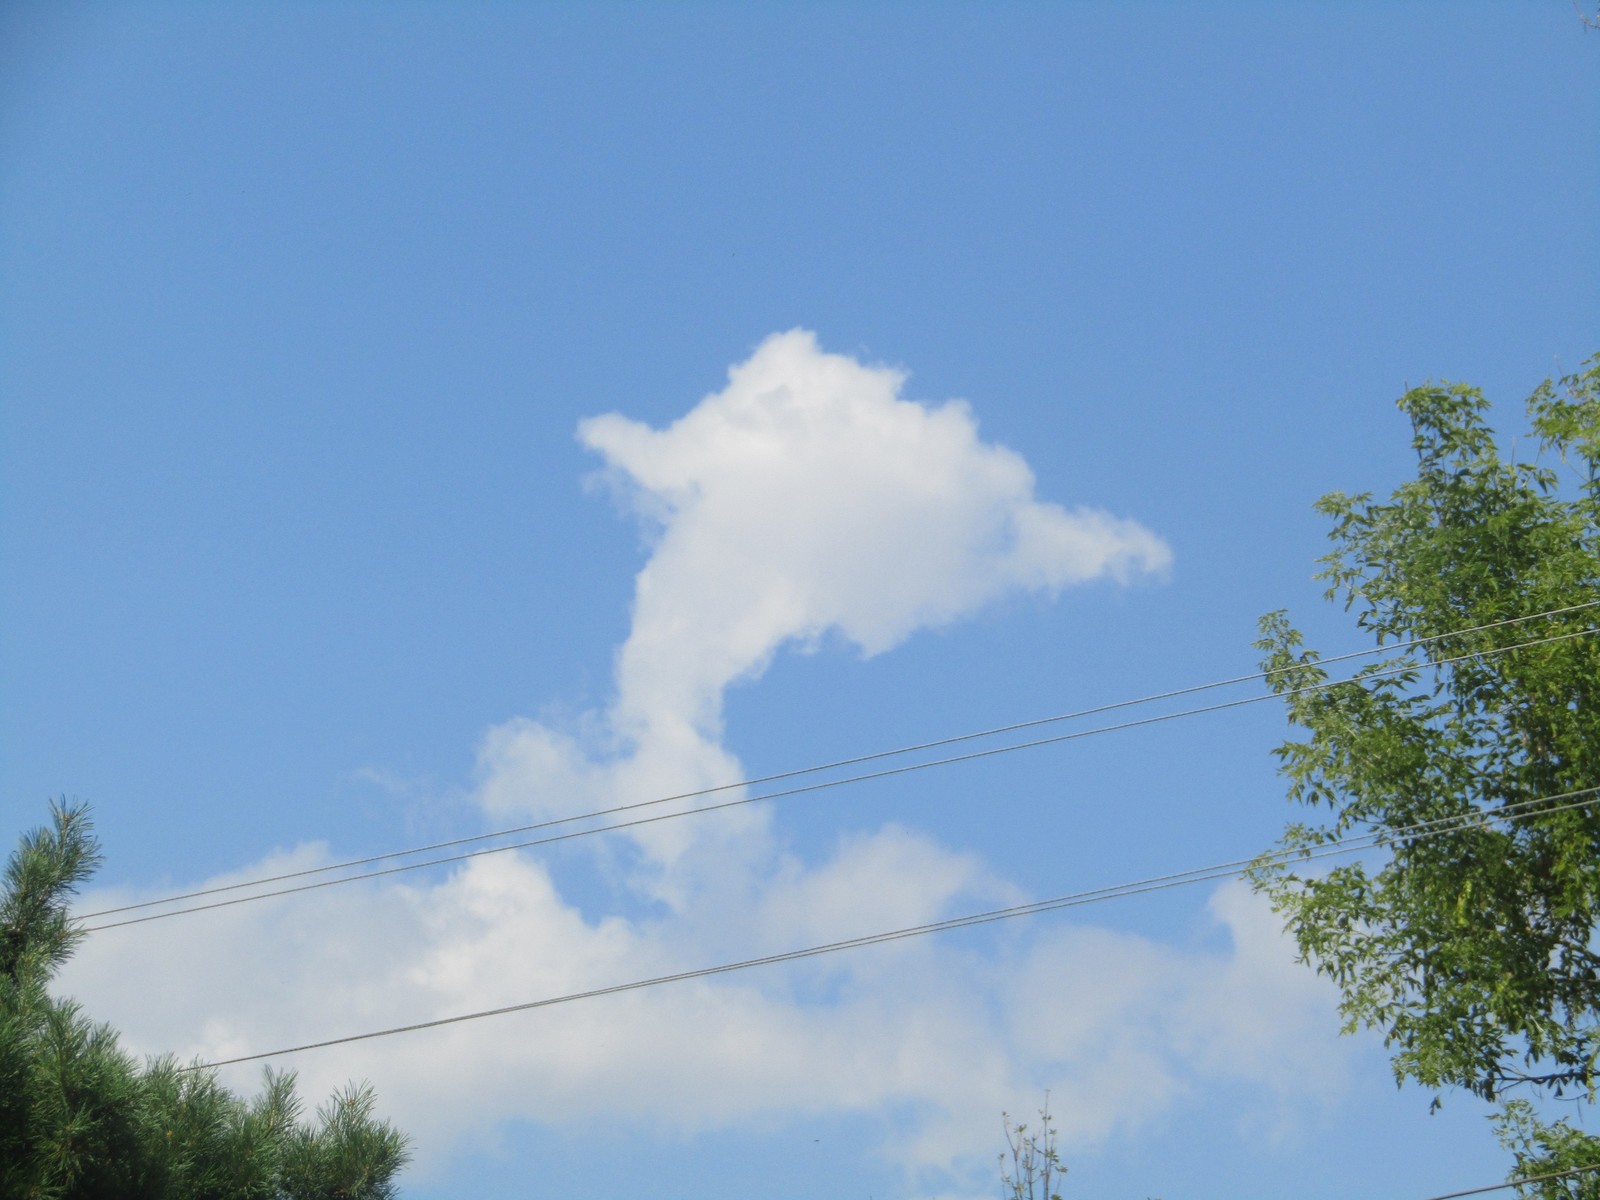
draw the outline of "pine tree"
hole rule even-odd
[[[51,824],[26,835],[7,865],[0,905],[0,1200],[384,1200],[397,1194],[393,1179],[407,1159],[406,1138],[386,1122],[373,1119],[373,1093],[365,1086],[346,1088],[320,1109],[313,1123],[302,1122],[292,1074],[267,1071],[263,1092],[249,1102],[223,1088],[210,1070],[182,1067],[169,1056],[139,1064],[120,1048],[112,1028],[94,1022],[71,1000],[52,998],[46,987],[82,935],[69,920],[66,901],[102,861],[86,808],[53,803]]]

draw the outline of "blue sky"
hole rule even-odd
[[[0,799],[11,831],[35,825],[59,793],[92,801],[108,858],[87,907],[375,853],[1248,673],[1257,616],[1286,606],[1329,654],[1362,645],[1310,576],[1325,544],[1319,494],[1394,487],[1408,475],[1407,429],[1391,403],[1407,385],[1445,376],[1482,385],[1509,434],[1528,390],[1600,349],[1600,44],[1562,0],[1523,5],[10,4],[0,16]],[[992,1195],[1001,1109],[1029,1113],[1050,1088],[1077,1196],[1422,1196],[1497,1180],[1506,1167],[1475,1104],[1396,1090],[1374,1041],[1339,1037],[1330,999],[1239,889],[1212,885],[792,966],[289,1058],[310,1098],[364,1076],[418,1144],[406,1194],[429,1200],[502,1193],[911,1197]],[[1283,721],[1267,704],[616,835],[91,936],[63,982],[142,1051],[221,1057],[725,961],[1254,853],[1290,816],[1270,755]]]

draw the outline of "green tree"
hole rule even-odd
[[[1006,1112],[1001,1115],[1008,1150],[999,1156],[1003,1200],[1062,1200],[1056,1188],[1067,1169],[1061,1162],[1056,1148],[1057,1134],[1049,1108],[1049,1098],[1046,1092],[1045,1101],[1039,1112],[1039,1124],[1036,1130],[1024,1123],[1014,1123]]]
[[[209,1070],[180,1068],[170,1057],[140,1065],[120,1049],[110,1027],[90,1021],[73,1001],[52,999],[46,987],[81,936],[68,917],[66,901],[101,861],[87,812],[82,806],[52,805],[52,823],[25,836],[7,866],[0,904],[0,1200],[384,1200],[395,1195],[394,1177],[407,1159],[404,1136],[372,1116],[373,1094],[363,1086],[336,1094],[310,1124],[301,1122],[292,1075],[267,1072],[263,1094],[249,1103],[224,1089]]]
[[[1600,1056],[1600,814],[1593,789],[1600,785],[1600,637],[1593,636],[1600,598],[1600,360],[1597,356],[1581,373],[1539,387],[1527,402],[1536,449],[1529,462],[1503,456],[1485,419],[1487,403],[1475,388],[1445,384],[1409,390],[1398,403],[1411,421],[1419,472],[1385,501],[1334,493],[1317,504],[1333,523],[1321,577],[1362,628],[1396,651],[1349,684],[1324,688],[1328,676],[1282,612],[1262,618],[1264,666],[1304,736],[1277,749],[1291,799],[1327,814],[1319,824],[1291,824],[1282,846],[1307,852],[1345,834],[1392,833],[1383,861],[1312,873],[1262,864],[1253,879],[1283,914],[1304,958],[1339,985],[1348,1031],[1364,1025],[1384,1032],[1396,1075],[1436,1090],[1460,1088],[1491,1101],[1595,1096]],[[1501,1131],[1522,1175],[1600,1162],[1600,1141],[1564,1122],[1544,1127],[1524,1102],[1504,1111]],[[1586,1175],[1542,1186],[1535,1195],[1600,1197],[1600,1176]],[[1402,832],[1421,821],[1477,816],[1444,836],[1421,838]],[[1556,610],[1565,612],[1523,623],[1481,627]],[[1420,638],[1439,638],[1408,650],[1395,644]]]
[[[1600,1182],[1592,1169],[1597,1161],[1596,1140],[1564,1119],[1548,1123],[1539,1120],[1533,1106],[1525,1099],[1508,1100],[1495,1119],[1500,1143],[1514,1155],[1512,1178],[1544,1179],[1537,1184],[1524,1186],[1524,1194],[1539,1196],[1547,1200],[1593,1200],[1600,1195]]]

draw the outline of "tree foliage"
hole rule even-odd
[[[1548,1123],[1539,1120],[1533,1106],[1523,1098],[1506,1102],[1496,1120],[1500,1143],[1515,1156],[1512,1178],[1540,1179],[1540,1183],[1523,1186],[1524,1195],[1538,1196],[1543,1200],[1600,1200],[1600,1173],[1591,1169],[1600,1161],[1595,1139],[1563,1119]]]
[[[1433,384],[1409,391],[1398,401],[1413,427],[1418,473],[1386,500],[1334,493],[1317,504],[1332,521],[1333,550],[1322,561],[1329,592],[1392,654],[1336,687],[1282,612],[1262,619],[1264,666],[1304,736],[1277,749],[1291,799],[1327,814],[1320,824],[1291,824],[1283,846],[1306,851],[1350,833],[1393,835],[1381,863],[1344,865],[1318,875],[1263,864],[1254,879],[1283,913],[1304,957],[1339,984],[1347,1027],[1372,1026],[1387,1038],[1397,1079],[1497,1100],[1519,1088],[1528,1096],[1593,1096],[1600,1079],[1600,961],[1595,930],[1600,900],[1600,733],[1600,553],[1600,363],[1598,356],[1580,373],[1540,387],[1527,401],[1536,451],[1527,462],[1502,454],[1486,421],[1487,401],[1472,387]],[[1523,1167],[1535,1167],[1542,1155],[1532,1108],[1515,1108],[1506,1117]],[[1419,822],[1474,815],[1480,817],[1436,838],[1404,833]],[[1600,1143],[1565,1125],[1592,1162],[1600,1162]]]
[[[1003,1200],[1062,1200],[1056,1189],[1068,1169],[1060,1161],[1057,1149],[1057,1134],[1049,1108],[1048,1092],[1039,1113],[1038,1128],[1010,1120],[1009,1113],[1002,1113],[1002,1122],[1008,1150],[999,1156]]]
[[[394,1177],[406,1160],[405,1138],[385,1122],[374,1120],[371,1089],[356,1086],[334,1096],[310,1123],[301,1122],[293,1075],[267,1072],[261,1096],[246,1102],[220,1085],[211,1071],[181,1067],[169,1057],[140,1064],[120,1049],[110,1027],[92,1022],[73,1001],[50,998],[46,987],[81,935],[70,923],[66,901],[101,861],[87,812],[80,806],[53,805],[51,825],[25,836],[7,866],[0,906],[0,1200],[384,1200],[395,1195]]]

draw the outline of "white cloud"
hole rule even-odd
[[[1232,933],[1231,951],[1202,954],[1048,918],[984,938],[925,939],[336,1048],[290,1060],[314,1095],[353,1075],[374,1080],[386,1112],[416,1135],[426,1164],[510,1118],[579,1124],[628,1117],[690,1133],[806,1114],[870,1112],[886,1119],[907,1171],[990,1167],[998,1111],[1025,1108],[1049,1085],[1065,1137],[1082,1146],[1165,1109],[1199,1079],[1241,1076],[1287,1094],[1330,1076],[1326,1062],[1307,1075],[1301,1034],[1332,1011],[1325,988],[1287,970],[1288,951],[1252,896],[1224,888],[1213,911]],[[1012,593],[1161,573],[1171,556],[1158,537],[1125,518],[1038,501],[1029,467],[1014,451],[982,442],[965,404],[929,407],[900,398],[901,374],[819,351],[810,333],[778,334],[729,372],[729,384],[663,431],[613,415],[585,422],[579,433],[653,532],[651,556],[638,576],[631,633],[618,653],[615,703],[571,733],[521,718],[490,730],[481,744],[477,797],[491,819],[562,815],[738,782],[744,770],[721,741],[723,690],[760,674],[778,649],[838,634],[870,656]],[[976,858],[896,825],[843,840],[823,862],[804,862],[780,850],[769,810],[750,808],[636,830],[623,883],[662,903],[633,916],[588,917],[562,895],[544,865],[517,853],[472,861],[442,880],[339,888],[94,936],[64,980],[140,1048],[213,1058],[542,998],[913,924],[1014,900],[1017,891]],[[322,860],[321,848],[303,848],[296,864]]]
[[[1324,1095],[1339,1079],[1342,1056],[1325,1046],[1335,1021],[1328,987],[1293,965],[1260,900],[1230,885],[1217,892],[1212,908],[1232,936],[1229,948],[1200,953],[1048,917],[975,940],[928,938],[325,1050],[283,1061],[301,1071],[306,1095],[318,1098],[349,1077],[374,1081],[385,1112],[418,1138],[424,1169],[439,1169],[454,1149],[510,1118],[592,1127],[623,1116],[682,1134],[829,1113],[894,1114],[892,1150],[911,1171],[988,1170],[999,1110],[1026,1110],[1048,1086],[1066,1147],[1075,1153],[1159,1115],[1208,1082],[1242,1080],[1264,1087],[1263,1113],[1297,1097]],[[993,881],[974,875],[974,864],[904,830],[854,840],[812,871],[789,863],[738,940],[705,911],[658,920],[585,919],[558,895],[545,869],[514,854],[477,861],[441,883],[355,888],[107,933],[91,939],[63,977],[64,987],[127,1033],[132,1049],[212,1058],[526,1001],[724,961],[755,949],[785,948],[939,915]],[[254,1067],[230,1070],[233,1085],[254,1088]],[[865,906],[853,907],[864,877],[880,881]]]
[[[1165,571],[1172,557],[1164,542],[1135,522],[1091,509],[1070,510],[1034,498],[1034,477],[1020,454],[982,441],[968,406],[956,400],[935,408],[901,398],[903,373],[820,351],[812,334],[797,330],[768,338],[747,361],[730,368],[728,386],[661,431],[612,413],[582,422],[579,438],[604,458],[608,477],[654,534],[652,555],[637,577],[630,634],[618,653],[616,700],[587,744],[536,722],[516,721],[490,731],[482,750],[484,807],[501,818],[571,812],[573,802],[626,803],[738,781],[740,767],[721,746],[723,694],[730,683],[759,675],[779,648],[837,633],[871,656],[923,629],[946,625],[1014,591],[1054,591],[1101,577],[1121,581]],[[676,861],[696,834],[680,823],[640,830],[636,839],[663,865]],[[752,812],[734,819],[734,828],[759,828],[763,819]]]
[[[642,517],[660,531],[650,560],[638,578],[631,633],[619,656],[616,720],[622,734],[643,737],[677,721],[704,735],[717,731],[722,690],[734,680],[760,672],[778,647],[836,630],[871,655],[887,650],[916,631],[954,621],[1017,589],[1049,591],[1105,576],[1122,581],[1166,569],[1171,553],[1160,539],[1135,523],[1094,510],[1072,511],[1035,499],[1033,474],[1016,452],[981,441],[970,408],[956,400],[934,408],[900,398],[903,374],[820,351],[812,334],[798,330],[768,338],[747,361],[730,369],[728,386],[664,430],[654,430],[616,414],[590,419],[580,426],[580,440],[604,457],[611,477]]]

